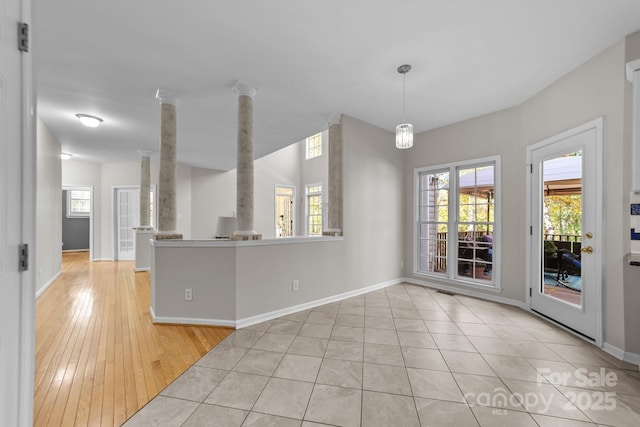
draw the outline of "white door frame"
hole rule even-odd
[[[73,189],[90,190],[90,204],[89,227],[89,257],[90,263],[94,261],[93,253],[94,255],[94,207],[94,185],[63,185],[61,190],[75,190]],[[62,202],[66,204],[66,201]]]
[[[3,320],[11,320],[11,324],[4,323],[0,336],[0,424],[10,426],[30,426],[33,422],[33,407],[35,344],[35,276],[33,272],[36,267],[35,231],[36,227],[36,109],[32,63],[32,53],[18,51],[18,22],[31,23],[31,0],[9,0],[3,2],[0,14],[0,150],[2,154],[0,174],[0,188],[4,197],[0,201],[0,227],[4,227],[0,235],[0,272],[7,281],[2,280],[0,295],[13,308],[4,312]],[[19,244],[27,244],[29,248],[29,265],[27,271],[19,271]]]
[[[284,185],[276,184],[274,187],[274,218],[274,236],[277,237],[277,229],[276,225],[277,219],[277,199],[279,195],[278,190],[280,188],[288,188],[292,189],[292,200],[293,204],[292,211],[293,218],[292,231],[292,236],[296,236],[297,225],[297,221],[296,190],[296,185]]]
[[[111,192],[112,196],[111,198],[112,206],[111,213],[112,217],[111,222],[112,258],[114,261],[118,260],[118,246],[117,241],[118,225],[117,208],[118,210],[117,201],[117,191],[121,189],[140,189],[140,185],[124,185],[120,186],[113,186]],[[154,228],[157,228],[157,219],[158,205],[157,201],[158,193],[156,184],[150,184],[150,190],[153,191],[154,221]]]
[[[526,305],[530,311],[532,307],[531,294],[536,284],[532,283],[532,277],[534,260],[533,247],[535,236],[531,233],[535,216],[533,212],[533,182],[531,170],[533,162],[532,157],[533,151],[566,139],[592,129],[596,130],[596,150],[595,203],[596,209],[594,221],[594,235],[598,237],[599,244],[592,256],[596,264],[595,278],[598,282],[595,287],[595,344],[601,348],[603,344],[603,289],[605,284],[603,270],[605,259],[604,240],[603,236],[604,212],[603,204],[604,180],[603,149],[604,141],[604,118],[600,117],[584,124],[541,141],[527,147],[527,196],[526,223],[529,230],[527,234],[526,257]]]
[[[119,261],[118,250],[118,235],[119,231],[118,226],[118,216],[119,218],[118,210],[119,206],[118,205],[117,195],[119,190],[139,190],[141,186],[137,185],[130,185],[128,186],[125,185],[121,186],[116,186],[112,187],[112,192],[113,196],[112,201],[112,243],[113,261]]]

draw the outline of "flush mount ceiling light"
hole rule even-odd
[[[60,156],[61,159],[64,160],[68,160],[72,158],[73,156],[72,154],[68,153],[61,153]]]
[[[413,125],[406,122],[405,116],[406,110],[406,75],[411,69],[410,65],[405,64],[398,67],[397,71],[403,75],[403,122],[396,127],[396,147],[399,149],[406,149],[412,147],[413,143]]]
[[[92,127],[93,128],[99,126],[103,121],[103,119],[99,117],[85,114],[76,114],[76,116],[80,121],[82,124],[88,127]]]

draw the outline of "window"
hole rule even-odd
[[[322,132],[312,136],[306,139],[306,160],[318,157],[322,155]]]
[[[322,235],[322,188],[320,184],[316,184],[314,185],[310,185],[306,187],[307,227],[307,235]]]
[[[416,254],[416,273],[438,276],[448,279],[486,285],[497,286],[496,270],[494,266],[498,258],[497,224],[496,220],[498,204],[496,186],[498,173],[499,158],[481,159],[481,160],[420,169],[416,171],[417,188],[416,203],[417,207]]]
[[[448,219],[449,170],[443,170],[420,174],[421,187],[419,204],[420,208],[420,230],[419,241],[421,270],[434,273],[447,274],[447,251]]]
[[[91,191],[88,189],[69,189],[67,192],[67,217],[89,217],[91,213]]]

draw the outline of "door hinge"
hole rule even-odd
[[[528,165],[530,169],[530,174],[534,173],[533,172],[533,164],[528,164]]]
[[[29,52],[29,26],[27,23],[19,22],[18,25],[18,50],[22,52]]]
[[[529,288],[529,296],[532,297],[532,288]]]
[[[29,248],[28,244],[20,244],[19,247],[19,271],[22,272],[27,271],[29,266]]]
[[[530,226],[530,235],[533,235],[533,228],[534,227]]]

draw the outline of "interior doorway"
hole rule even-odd
[[[602,331],[602,209],[603,168],[602,164],[603,120],[599,119],[543,141],[528,148],[528,158],[531,168],[529,191],[530,209],[530,308],[601,344]]]
[[[113,257],[114,261],[131,261],[135,260],[135,234],[134,227],[140,226],[140,186],[119,186],[113,188]],[[156,211],[155,207],[157,203],[155,196],[157,194],[156,185],[150,185],[150,214],[149,225],[154,228],[157,221]]]
[[[276,186],[275,191],[275,237],[290,237],[295,235],[295,186]]]
[[[93,201],[93,186],[62,186],[62,251],[89,251],[89,260],[93,260],[93,218],[94,214]]]
[[[134,227],[138,227],[140,223],[139,212],[140,212],[139,201],[140,189],[133,187],[119,187],[115,189],[115,233],[114,260],[123,261],[131,261],[135,260],[135,236]]]

